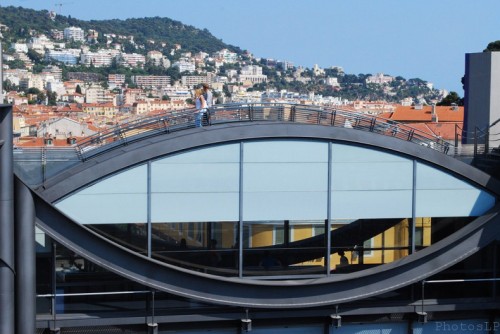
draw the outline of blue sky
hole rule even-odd
[[[59,0],[53,1],[31,0],[0,0],[0,6],[10,5],[51,10],[83,20],[158,16],[170,18],[201,29],[206,28],[215,36],[228,43],[250,51],[257,57],[264,57],[291,61],[295,64],[311,68],[315,63],[322,67],[341,66],[350,74],[382,73],[407,78],[420,78],[434,83],[436,88],[454,91],[463,97],[463,91],[460,81],[464,73],[465,53],[482,52],[489,42],[500,40],[500,0],[288,0],[192,0],[188,1],[172,0]]]

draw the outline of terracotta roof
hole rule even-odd
[[[416,110],[414,106],[398,106],[389,119],[400,122],[432,122],[432,106],[422,106],[422,110],[417,108]],[[436,106],[435,108],[438,119],[438,122],[463,122],[464,112],[464,107],[456,107],[457,109],[453,111],[453,107],[447,106]]]
[[[21,137],[15,144],[16,147],[42,147],[47,146],[44,142],[44,138],[38,137]],[[51,147],[70,147],[74,145],[68,144],[67,139],[52,139],[52,143]]]

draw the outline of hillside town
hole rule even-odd
[[[405,97],[396,103],[379,100],[351,100],[339,97],[325,96],[315,92],[301,93],[265,85],[270,79],[268,73],[288,82],[307,83],[316,80],[334,92],[343,89],[338,78],[344,74],[342,67],[322,68],[316,65],[311,69],[293,65],[290,61],[255,58],[247,51],[241,54],[225,49],[212,53],[184,51],[181,44],[172,45],[168,55],[154,49],[144,54],[137,52],[125,52],[124,45],[133,46],[138,50],[144,49],[144,45],[136,44],[132,35],[105,34],[73,26],[60,30],[52,29],[50,36],[32,31],[29,39],[12,42],[3,54],[3,89],[4,103],[13,104],[15,115],[14,128],[17,146],[62,146],[73,145],[81,138],[92,135],[110,127],[129,122],[137,118],[193,108],[193,90],[204,82],[210,85],[217,103],[281,103],[304,104],[332,107],[378,116],[397,121],[408,123],[448,140],[453,140],[456,129],[463,121],[463,106],[432,107],[449,93],[435,90],[430,82],[419,83],[436,92],[434,99]],[[176,78],[166,75],[128,75],[119,70],[104,77],[92,70],[100,68],[142,69],[146,66],[174,70],[180,75]],[[391,94],[396,77],[379,73],[365,77],[366,84]],[[95,47],[98,38],[105,41],[105,47]],[[76,65],[89,71],[67,71]],[[0,32],[8,31],[8,26],[0,24]],[[163,44],[160,49],[165,50],[168,46]],[[41,62],[37,63],[32,58],[39,58]]]

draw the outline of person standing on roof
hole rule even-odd
[[[199,88],[197,89],[196,89],[194,93],[195,103],[195,126],[198,127],[202,127],[203,125],[203,119],[207,109],[207,104],[203,94],[203,90]]]
[[[202,120],[204,124],[210,124],[210,108],[212,108],[213,102],[213,95],[209,85],[210,84],[204,83],[202,85],[203,96],[206,103],[206,109],[203,115],[203,120]]]
[[[207,105],[207,108],[211,108],[213,104],[213,95],[209,85],[210,84],[204,83],[202,84],[203,94]]]

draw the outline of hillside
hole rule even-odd
[[[5,42],[9,42],[23,38],[29,38],[31,30],[50,35],[50,29],[62,30],[70,26],[76,26],[85,30],[93,29],[102,34],[133,35],[136,43],[147,45],[146,41],[153,40],[157,43],[164,42],[168,45],[179,44],[187,51],[197,52],[202,51],[210,53],[226,48],[234,52],[242,52],[239,48],[225,43],[215,37],[206,29],[201,30],[192,26],[167,18],[154,17],[150,18],[138,18],[122,20],[115,19],[111,20],[99,20],[84,21],[69,17],[58,15],[52,21],[47,10],[39,11],[18,7],[9,6],[0,8],[0,23],[7,26],[9,30],[3,33]]]
[[[60,15],[50,16],[47,10],[38,11],[26,8],[9,6],[0,8],[0,24],[7,27],[2,30],[2,47],[6,53],[13,51],[8,49],[12,42],[28,42],[33,36],[42,33],[50,37],[52,28],[61,31],[70,26],[80,27],[85,31],[92,29],[99,33],[97,40],[87,45],[93,51],[108,47],[105,34],[113,34],[117,36],[132,36],[134,40],[127,38],[113,38],[113,42],[120,43],[123,52],[144,54],[153,50],[160,51],[172,62],[178,59],[184,51],[198,52],[202,51],[208,54],[227,49],[240,55],[240,63],[226,63],[216,69],[214,62],[208,63],[202,71],[210,71],[216,74],[224,75],[227,70],[235,70],[239,72],[244,65],[256,65],[262,67],[262,73],[267,76],[267,81],[255,85],[248,89],[261,91],[272,90],[279,91],[284,90],[301,94],[311,93],[351,100],[384,100],[390,102],[398,102],[406,98],[429,101],[440,101],[443,97],[439,91],[430,87],[425,80],[417,78],[406,79],[400,76],[393,76],[393,80],[388,84],[376,84],[367,82],[371,74],[348,74],[336,68],[327,68],[320,74],[308,68],[291,68],[284,71],[276,66],[269,64],[265,58],[255,59],[247,57],[239,47],[227,44],[214,36],[206,29],[201,29],[167,18],[159,17],[86,21]],[[191,73],[180,73],[176,67],[164,68],[148,65],[143,68],[129,68],[113,66],[105,67],[97,67],[80,65],[72,66],[58,64],[62,69],[64,79],[68,72],[95,72],[105,79],[109,73],[126,74],[128,85],[132,75],[168,75],[174,80],[180,80],[182,75]],[[33,73],[40,72],[44,66],[50,63],[35,52],[27,52],[34,64]],[[24,68],[23,61],[15,60],[6,63],[11,68]],[[82,42],[66,42],[67,48],[80,48]],[[171,52],[175,44],[181,44],[182,52]],[[336,85],[328,84],[328,79],[336,78]],[[271,59],[274,55],[268,55]],[[195,75],[199,74],[196,70]]]

